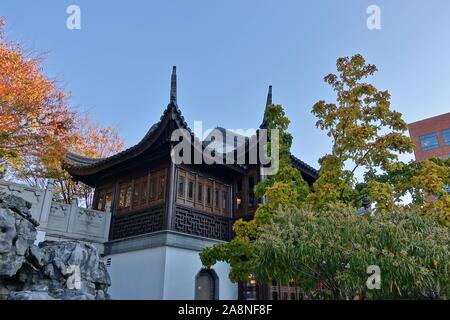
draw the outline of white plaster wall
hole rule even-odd
[[[171,247],[167,247],[166,256],[166,264],[164,292],[164,299],[169,300],[193,300],[195,296],[195,278],[202,268],[202,264],[197,251]],[[237,300],[237,285],[231,283],[228,278],[229,266],[224,263],[217,263],[213,268],[219,278],[219,300]]]
[[[111,258],[111,266],[107,267],[109,273],[111,278],[111,286],[108,291],[112,299],[121,300],[154,300],[163,299],[165,260],[166,251],[164,247],[147,249],[116,254],[105,257],[104,259]]]
[[[112,299],[123,300],[137,299],[138,300],[193,300],[195,295],[195,277],[202,268],[202,264],[197,251],[166,246],[111,255],[104,258],[111,258],[111,266],[107,267],[111,277],[112,284],[108,292],[111,294]],[[237,285],[230,282],[228,278],[229,266],[224,263],[218,263],[213,268],[219,278],[219,299],[224,300],[224,299],[237,300]]]

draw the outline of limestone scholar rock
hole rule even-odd
[[[36,246],[34,242],[36,238],[38,223],[30,216],[30,204],[17,197],[0,193],[0,299],[23,300],[40,300],[44,299],[69,300],[99,300],[110,299],[107,290],[111,283],[105,264],[101,261],[99,253],[95,246],[77,241],[45,241]]]

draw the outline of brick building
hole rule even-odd
[[[450,113],[440,115],[408,124],[409,128],[410,136],[415,145],[414,151],[416,160],[424,160],[435,157],[447,158],[450,157]]]

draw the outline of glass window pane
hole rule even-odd
[[[185,177],[181,176],[179,176],[178,179],[178,196],[183,197],[184,197],[184,195]]]
[[[219,208],[219,190],[215,190],[215,207],[218,208]]]
[[[166,185],[165,178],[164,176],[160,176],[160,181],[159,194],[158,199],[163,199],[165,194]]]
[[[110,209],[111,208],[112,202],[112,192],[110,192],[106,194],[105,199],[105,208],[107,205]]]
[[[125,207],[129,207],[131,204],[131,187],[130,185],[126,187],[125,198]]]
[[[146,205],[147,201],[147,178],[145,178],[142,183],[141,186],[141,202],[140,200],[141,205]]]
[[[248,204],[249,208],[253,208],[255,205],[255,199],[254,190],[253,190],[255,186],[255,178],[252,176],[250,176],[248,181],[249,187],[248,193],[249,191]]]
[[[419,137],[421,145],[423,151],[427,151],[439,148],[439,144],[436,132],[431,134],[425,135]]]
[[[126,186],[122,186],[120,187],[119,196],[119,207],[121,208],[125,207],[126,190]]]
[[[228,192],[224,191],[223,194],[223,206],[222,206],[224,210],[228,210]]]
[[[443,136],[444,143],[446,146],[450,146],[450,129],[446,129],[442,131],[442,138]]]
[[[188,198],[192,200],[193,198],[194,182],[191,180],[189,180],[188,187]]]
[[[236,200],[237,210],[239,210],[243,208],[243,202],[242,204],[243,194],[243,183],[242,179],[239,179],[237,182],[236,190],[237,188],[236,195]]]
[[[105,202],[104,198],[104,194],[102,193],[100,193],[98,197],[98,204],[96,209],[99,210],[104,210]]]
[[[151,179],[151,191],[150,195],[151,200],[155,200],[155,199],[157,195],[157,181],[156,177],[153,176]]]
[[[133,206],[137,206],[139,203],[140,199],[141,187],[141,183],[137,182],[136,181],[134,185],[133,200]]]
[[[211,205],[212,191],[211,187],[208,187],[207,189],[207,193],[206,197],[207,199],[206,198],[207,205]]]
[[[197,200],[197,201],[202,202],[203,202],[203,186],[200,182],[198,185]]]

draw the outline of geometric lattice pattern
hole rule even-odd
[[[150,209],[142,213],[134,214],[129,214],[121,216],[115,216],[112,225],[112,231],[111,240],[121,239],[124,238],[153,232],[163,230],[165,219],[164,210],[164,206],[159,206]]]
[[[190,208],[177,206],[175,212],[175,219],[173,229],[176,231],[199,236],[226,241],[230,241],[231,227],[231,219],[211,214],[206,214]]]

